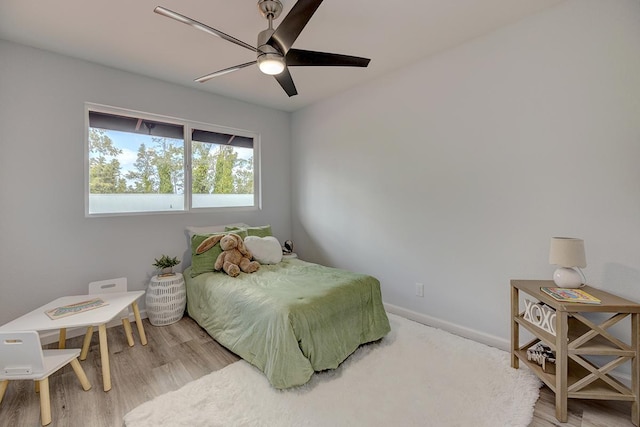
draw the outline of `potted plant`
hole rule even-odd
[[[160,277],[165,277],[174,275],[173,271],[173,267],[179,264],[181,262],[175,257],[172,258],[166,255],[162,255],[159,259],[154,259],[155,263],[151,264],[155,267],[161,270]]]

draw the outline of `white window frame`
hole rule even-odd
[[[262,209],[261,184],[261,153],[260,134],[255,132],[217,125],[133,110],[87,102],[84,109],[85,122],[84,131],[84,177],[85,217],[137,216],[141,215],[199,213],[218,212],[253,211]],[[89,131],[90,127],[89,112],[94,112],[133,117],[183,126],[184,180],[184,209],[180,210],[162,211],[97,213],[90,213],[90,172]],[[203,207],[192,207],[192,181],[191,142],[192,129],[235,135],[253,139],[253,169],[254,173],[253,192],[253,206]]]

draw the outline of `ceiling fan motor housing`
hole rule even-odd
[[[271,45],[267,43],[275,31],[274,29],[267,29],[262,31],[258,34],[257,43],[258,54],[265,53],[282,53]]]
[[[261,71],[266,74],[273,75],[278,74],[283,71],[286,65],[282,53],[277,49],[267,43],[274,31],[273,29],[267,29],[260,32],[258,36],[257,48],[258,52],[257,59],[258,65]]]

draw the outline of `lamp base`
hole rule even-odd
[[[582,278],[579,273],[575,269],[571,268],[560,267],[555,270],[553,275],[553,279],[555,283],[558,287],[565,288],[577,288],[581,287],[583,283]]]

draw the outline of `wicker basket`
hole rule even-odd
[[[155,326],[162,326],[174,323],[182,318],[185,310],[186,302],[186,290],[183,276],[179,273],[175,273],[175,275],[163,277],[153,276],[146,292],[146,310],[150,323]]]

